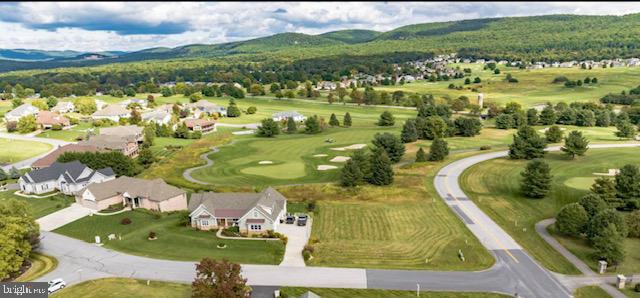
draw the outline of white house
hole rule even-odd
[[[191,225],[198,229],[205,230],[230,227],[235,226],[239,227],[241,233],[256,234],[264,233],[269,230],[278,231],[280,221],[285,219],[287,205],[286,198],[273,188],[270,187],[260,193],[197,193],[193,194],[187,208],[190,212]]]
[[[275,121],[285,121],[289,118],[293,118],[295,122],[300,122],[305,120],[306,118],[305,116],[301,114],[296,111],[283,111],[285,112],[280,112],[274,113],[271,118]]]
[[[19,178],[18,182],[22,192],[29,194],[39,194],[57,190],[65,194],[70,195],[75,194],[92,183],[99,183],[115,179],[115,174],[111,168],[94,170],[77,161],[66,163],[55,162],[51,166],[29,172]]]
[[[195,118],[200,118],[199,113],[206,113],[208,115],[212,115],[216,113],[221,116],[226,116],[227,112],[226,107],[220,106],[203,99],[191,104],[186,104],[187,108],[191,109],[191,111]]]
[[[114,121],[114,122],[118,122],[120,118],[130,118],[130,111],[121,105],[113,104],[108,106],[103,109],[97,111],[92,114],[92,117],[94,120],[107,119]]]
[[[120,105],[127,107],[131,104],[136,104],[140,106],[141,108],[145,108],[148,106],[148,102],[146,99],[130,98],[121,102],[120,101]]]
[[[5,117],[6,121],[9,122],[18,121],[20,118],[31,115],[36,116],[39,111],[39,109],[35,107],[30,104],[25,103],[6,113],[4,117]]]
[[[172,117],[171,113],[166,112],[166,111],[159,110],[155,110],[150,112],[142,114],[141,116],[143,121],[160,124],[169,124],[171,121]]]
[[[51,109],[52,112],[56,112],[60,114],[70,113],[75,111],[75,105],[71,102],[66,101],[64,102],[58,102],[56,106]]]

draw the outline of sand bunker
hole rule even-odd
[[[253,130],[244,130],[240,131],[235,131],[231,133],[234,135],[246,135],[253,134],[256,132]]]
[[[620,173],[620,169],[608,169],[608,173],[593,173],[593,175],[604,176],[615,176]]]
[[[367,146],[366,144],[354,144],[349,146],[343,147],[330,148],[332,149],[330,150],[341,151],[352,150],[356,150],[361,149]]]
[[[338,156],[334,157],[334,158],[329,161],[331,162],[345,162],[350,159],[351,159],[351,157],[341,156]]]
[[[337,169],[337,167],[332,165],[318,165],[317,170],[322,171],[334,169]]]
[[[538,130],[540,131],[538,132],[540,132],[544,133],[548,131],[549,129],[549,127],[546,128]],[[567,129],[565,128],[560,128],[561,131],[565,131]]]
[[[317,155],[313,155],[313,157],[326,157],[329,155],[325,154],[315,154]]]
[[[267,164],[273,164],[273,161],[265,160],[263,161],[261,161],[258,163],[262,165]]]

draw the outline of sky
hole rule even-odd
[[[133,51],[156,47],[174,47],[189,44],[211,44],[250,39],[285,32],[315,34],[344,29],[367,29],[385,31],[410,24],[494,17],[557,14],[618,15],[640,12],[640,3],[560,2],[398,2],[218,2],[21,2],[17,3],[1,2],[0,10],[0,48],[10,49],[72,50],[89,52],[114,50]]]

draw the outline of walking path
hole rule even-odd
[[[43,138],[33,136],[8,133],[0,132],[0,138],[15,140],[31,141],[47,143],[53,146],[52,149],[47,152],[34,157],[11,164],[3,166],[2,165],[2,169],[8,172],[13,166],[18,169],[30,167],[34,162],[43,157],[56,150],[60,146],[64,146],[70,143],[65,141],[55,139]]]
[[[546,219],[539,222],[535,225],[536,232],[550,245],[561,254],[579,270],[583,274],[586,276],[597,276],[597,274],[591,270],[591,268],[581,260],[569,251],[563,246],[548,232],[547,227],[556,222],[555,217],[550,219]]]

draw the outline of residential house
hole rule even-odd
[[[71,125],[69,119],[57,113],[48,111],[40,111],[37,115],[36,119],[36,123],[40,128],[45,129],[49,129],[57,125],[58,126],[63,129],[68,129]]]
[[[40,194],[50,192],[57,190],[64,194],[71,195],[76,194],[84,188],[94,183],[99,183],[115,179],[115,174],[111,168],[94,170],[77,161],[65,163],[55,162],[48,167],[29,172],[20,177],[18,181],[22,192],[28,194]]]
[[[108,106],[108,104],[102,100],[98,99],[94,99],[94,103],[95,101],[97,111],[99,111],[103,109]]]
[[[58,102],[56,106],[51,109],[52,112],[60,113],[61,114],[70,113],[75,111],[75,105],[71,102],[66,101],[64,102]]]
[[[241,233],[253,234],[266,232],[268,230],[277,231],[281,221],[285,218],[287,206],[287,201],[285,197],[273,188],[270,187],[260,193],[215,193],[211,192],[203,193],[196,193],[192,195],[188,208],[190,212],[191,225],[198,229],[205,230],[230,227],[235,226],[239,227]]]
[[[113,104],[109,105],[103,109],[98,110],[92,114],[92,118],[95,120],[107,119],[112,121],[117,122],[122,118],[130,118],[130,111],[126,109],[127,108],[121,105]]]
[[[187,199],[186,192],[183,190],[168,184],[161,179],[147,180],[122,176],[116,179],[102,183],[92,184],[87,187],[76,195],[76,202],[85,207],[96,210],[102,210],[112,205],[121,203],[134,209],[139,208],[164,212],[187,210]]]
[[[99,152],[98,148],[94,146],[90,146],[75,144],[70,144],[59,147],[45,156],[39,159],[32,164],[30,168],[36,169],[40,169],[48,167],[55,163],[59,156],[66,152]]]
[[[275,121],[285,121],[289,118],[293,118],[294,121],[299,122],[303,121],[307,118],[305,116],[301,114],[296,111],[285,111],[281,112],[274,113],[271,118]]]
[[[317,84],[317,90],[329,90],[329,91],[337,89],[337,84],[334,82],[326,81],[322,81]]]
[[[98,136],[93,136],[88,140],[77,143],[86,146],[94,146],[99,150],[116,151],[120,152],[129,157],[134,158],[138,156],[139,151],[139,147],[138,142],[134,139],[127,137],[121,137],[105,135],[96,135]]]
[[[640,66],[640,59],[636,58],[632,58],[628,60],[627,63],[628,66],[633,67]]]
[[[18,121],[20,118],[31,115],[36,116],[39,111],[39,109],[31,105],[32,104],[25,103],[6,113],[4,116],[7,122],[11,122]]]
[[[121,105],[125,107],[127,107],[130,105],[135,104],[139,106],[141,108],[145,108],[148,106],[148,102],[146,99],[130,98],[128,99],[123,101],[119,103]]]
[[[200,119],[185,119],[184,122],[188,129],[195,132],[198,131],[204,134],[214,131],[216,131],[216,125],[215,127],[216,122],[212,120]]]
[[[146,122],[154,123],[159,124],[168,124],[170,123],[172,118],[172,114],[169,112],[164,111],[160,110],[155,110],[150,112],[142,114],[142,120]]]
[[[199,100],[198,102],[186,105],[188,108],[192,110],[192,114],[196,115],[195,109],[196,110],[205,113],[210,116],[216,114],[220,115],[221,116],[226,116],[227,112],[226,107],[220,106],[203,99],[204,100]],[[194,117],[198,118],[199,116]]]
[[[101,128],[100,131],[100,135],[110,136],[114,137],[125,138],[133,140],[137,142],[142,142],[144,138],[143,132],[144,128],[136,125],[126,125],[124,126],[117,126]]]

